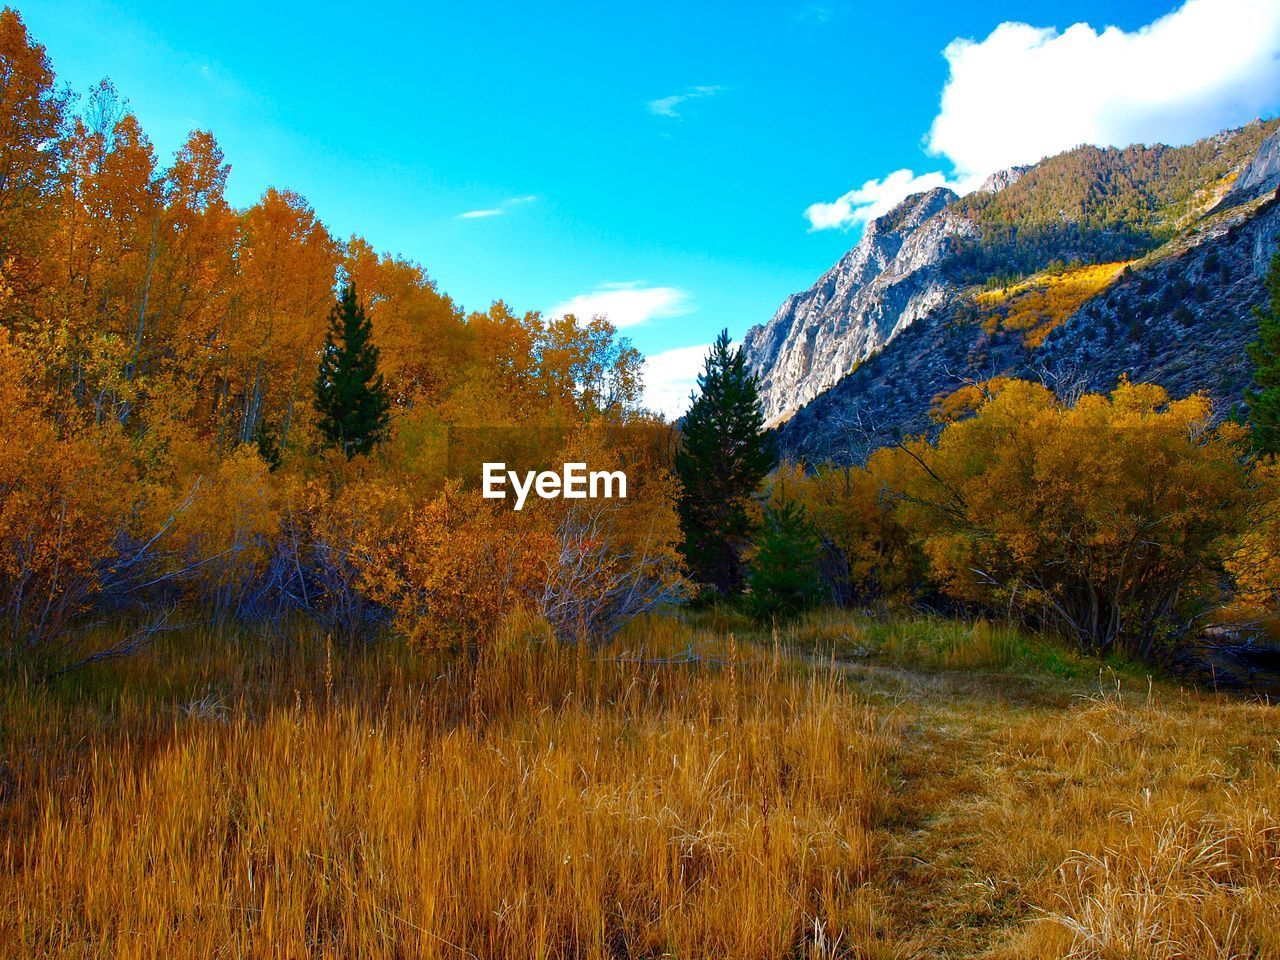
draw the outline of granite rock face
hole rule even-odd
[[[1262,145],[1253,159],[1238,175],[1232,187],[1231,194],[1232,198],[1256,196],[1280,188],[1280,130],[1270,136]]]
[[[750,367],[760,378],[765,415],[770,425],[783,421],[798,408],[832,386],[892,340],[903,329],[944,302],[951,290],[937,269],[954,247],[957,239],[976,235],[975,225],[946,211],[957,195],[945,188],[937,188],[909,197],[891,211],[869,223],[860,242],[807,291],[789,297],[767,324],[749,329],[743,343]]]
[[[1015,183],[1029,170],[1030,166],[1014,166],[989,175],[975,191],[979,193],[998,193]]]

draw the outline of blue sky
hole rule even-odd
[[[60,78],[81,91],[105,75],[116,83],[165,157],[193,126],[213,130],[232,165],[230,200],[247,206],[270,184],[302,192],[336,235],[362,234],[377,246],[421,261],[441,287],[470,310],[502,297],[518,309],[604,308],[653,362],[654,400],[674,413],[702,347],[724,326],[735,336],[768,319],[786,294],[806,288],[856,240],[862,221],[913,187],[946,181],[962,188],[998,166],[1034,159],[1080,141],[1187,140],[1280,107],[1280,18],[1261,0],[869,4],[822,2],[483,3],[347,4],[43,1],[17,4],[35,37],[46,45]],[[1233,32],[1215,32],[1209,21],[1229,21]]]

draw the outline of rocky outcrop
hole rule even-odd
[[[1262,145],[1253,159],[1238,175],[1232,187],[1230,195],[1231,199],[1255,197],[1267,192],[1273,191],[1280,187],[1280,130],[1270,136]]]
[[[910,197],[884,215],[870,222],[860,242],[807,291],[789,297],[767,324],[751,328],[742,342],[749,365],[760,379],[762,400],[767,421],[774,425],[841,380],[913,322],[941,305],[953,291],[938,269],[958,240],[977,234],[973,223],[946,211],[957,196],[948,189],[938,188]]]
[[[974,192],[995,194],[1000,192],[1018,181],[1031,168],[1027,166],[1014,166],[994,173],[987,177]]]

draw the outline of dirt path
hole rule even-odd
[[[1066,713],[1091,691],[1081,684],[992,674],[927,672],[860,662],[837,662],[836,666],[868,697],[907,717],[904,740],[895,761],[891,815],[880,827],[883,867],[874,884],[883,892],[884,928],[893,932],[891,956],[905,958],[976,958],[1017,931],[1024,922],[1037,915],[1016,877],[992,875],[977,862],[991,837],[983,834],[983,812],[996,802],[992,767],[1008,763],[1001,750],[1009,729],[1025,723],[1042,724]],[[1012,776],[1025,776],[1025,771],[1004,771]]]

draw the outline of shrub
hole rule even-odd
[[[361,568],[361,585],[367,595],[391,609],[396,626],[412,645],[422,649],[463,648],[474,653],[487,644],[507,613],[540,592],[556,547],[551,532],[530,513],[499,512],[476,491],[465,491],[453,481],[434,499],[411,511],[388,531],[367,528],[360,533],[356,555]]]
[[[252,619],[260,612],[257,608],[262,585],[282,537],[288,494],[286,479],[274,477],[254,445],[243,444],[211,471],[211,475],[202,481],[188,507],[178,517],[172,536],[175,574],[187,599],[207,608],[216,623],[235,617]]]
[[[117,541],[124,537],[129,515],[127,471],[110,461],[118,432],[112,425],[72,432],[62,430],[37,407],[26,383],[26,367],[21,353],[0,336],[0,409],[5,410],[5,426],[0,432],[0,611],[5,619],[1,630],[13,651],[39,655],[53,654],[67,644],[75,620],[88,606],[109,570]]]
[[[883,480],[861,467],[824,465],[809,473],[795,464],[783,464],[772,477],[771,500],[778,504],[790,499],[803,506],[807,518],[820,541],[818,564],[824,589],[841,606],[866,605],[883,602],[897,603],[911,598],[925,579],[924,557],[896,518],[893,499],[885,494]]]
[[[608,639],[634,618],[662,604],[685,596],[686,583],[680,571],[680,531],[675,506],[679,486],[666,461],[667,429],[643,423],[631,428],[583,428],[572,437],[563,454],[568,462],[588,462],[603,470],[626,469],[629,486],[627,499],[615,499],[551,502],[538,505],[554,517],[556,551],[536,606],[562,640],[600,642]]]

